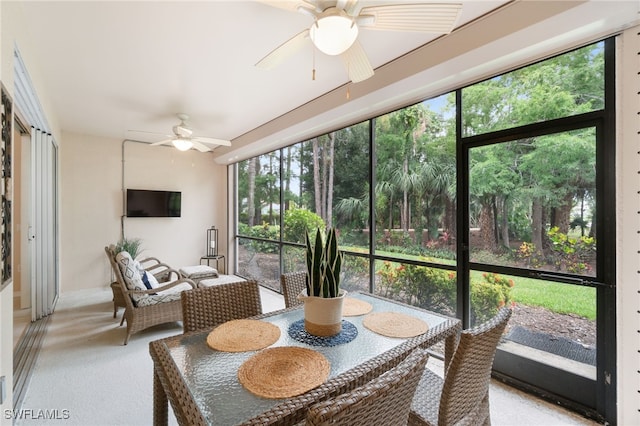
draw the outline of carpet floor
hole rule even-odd
[[[157,326],[133,335],[127,345],[123,346],[126,326],[119,327],[122,311],[114,319],[111,290],[107,288],[103,290],[95,289],[63,294],[53,315],[21,407],[22,419],[16,419],[14,425],[80,425],[85,426],[152,425],[152,362],[147,348],[150,341],[182,333],[181,323],[176,323]],[[491,410],[493,425],[553,425],[564,426],[597,424],[579,416],[494,381],[491,386]],[[263,288],[262,299],[265,312],[285,307],[281,296]],[[428,365],[441,375],[442,363],[431,357]],[[178,424],[170,408],[169,425]]]

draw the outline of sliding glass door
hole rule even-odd
[[[603,330],[613,330],[613,267],[607,249],[615,239],[613,223],[607,219],[609,207],[614,205],[614,180],[611,165],[614,154],[613,135],[605,108],[605,43],[599,43],[535,65],[459,90],[460,120],[459,165],[462,169],[458,204],[465,207],[460,213],[460,284],[470,298],[459,300],[466,325],[473,326],[488,316],[473,298],[494,291],[496,300],[513,305],[514,311],[494,364],[497,374],[505,380],[537,392],[592,416],[603,411],[607,392],[615,392],[606,379],[614,367],[614,335]]]

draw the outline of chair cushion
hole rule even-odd
[[[129,253],[123,251],[116,256],[116,260],[119,266],[125,281],[125,284],[129,290],[145,290],[153,288],[157,288],[170,283],[164,281],[161,285],[152,274],[146,272],[139,262],[132,259]],[[131,294],[134,305],[139,307],[180,300],[180,293],[185,290],[193,288],[189,283],[182,283],[174,287],[152,294]],[[150,287],[145,284],[143,277],[145,277]]]
[[[185,266],[180,268],[179,271],[184,277],[194,280],[199,280],[207,278],[217,278],[219,275],[217,269],[206,265],[196,265],[192,266]]]
[[[180,300],[181,296],[180,294],[182,291],[189,290],[193,288],[190,284],[186,283],[181,283],[173,287],[155,294],[147,295],[139,295],[136,304],[140,307],[153,305]]]
[[[243,278],[235,275],[226,275],[222,274],[215,278],[202,280],[197,283],[198,287],[208,287],[216,285],[232,283],[243,282],[247,280]]]

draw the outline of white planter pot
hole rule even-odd
[[[343,301],[348,291],[341,289],[338,297],[332,298],[325,298],[313,296],[308,296],[306,289],[299,294],[297,298],[304,302],[304,309],[305,327],[306,331],[313,335],[317,336],[326,337],[336,335],[341,331],[343,306]]]

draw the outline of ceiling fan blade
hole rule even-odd
[[[156,146],[165,144],[173,142],[172,141],[172,139],[166,139],[164,140],[152,143],[151,142],[151,146]]]
[[[218,139],[214,138],[202,137],[194,137],[190,139],[193,141],[210,144],[220,145],[227,146],[231,146],[231,142],[227,140]]]
[[[345,52],[341,56],[344,62],[348,72],[350,80],[355,83],[368,79],[374,75],[374,71],[366,54],[366,53],[360,44],[357,39],[350,48]]]
[[[453,29],[463,4],[449,3],[418,3],[416,4],[394,4],[366,7],[362,8],[359,17],[364,18],[362,28],[380,30],[423,32],[442,34],[450,33]],[[366,17],[373,16],[374,20],[372,25],[366,25]]]
[[[206,152],[211,151],[213,150],[209,147],[193,139],[191,139],[191,141],[193,145],[194,148],[201,152]]]
[[[338,0],[336,3],[336,7],[345,11],[348,15],[353,17],[357,16],[361,8],[358,4],[358,0]]]
[[[257,63],[255,66],[262,69],[268,70],[273,68],[300,50],[309,40],[309,29],[305,29],[272,51]]]

